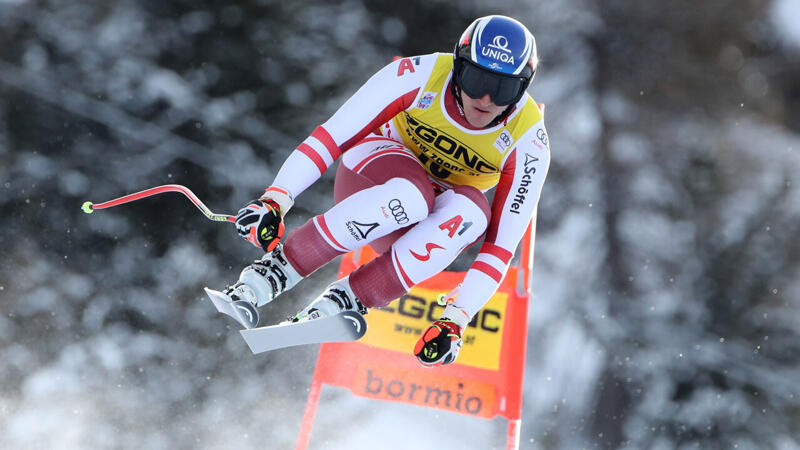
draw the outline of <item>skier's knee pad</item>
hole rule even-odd
[[[467,198],[478,207],[485,217],[487,226],[491,218],[491,207],[485,195],[481,191],[474,187],[465,185],[466,186],[457,186],[452,189],[457,193]],[[471,246],[483,237],[486,230],[485,226],[480,235],[471,243],[467,247]]]
[[[468,198],[471,201],[482,211],[486,218],[487,224],[490,219],[491,215],[491,207],[485,195],[478,189],[472,186],[464,185],[454,187],[453,191]]]
[[[338,203],[328,211],[314,219],[317,231],[333,249],[342,252],[353,250],[400,229],[413,225],[429,215],[429,207],[426,198],[410,180],[403,178],[391,178],[382,184],[358,191]]]
[[[393,198],[387,204],[390,213],[401,227],[405,227],[424,219],[432,211],[435,198],[432,187],[429,181],[427,185],[428,190],[421,189],[417,181],[404,177],[395,177],[390,179],[383,184],[391,195],[387,196]],[[408,221],[404,221],[403,217],[407,217]]]
[[[343,161],[337,172],[334,193],[337,202],[358,191],[385,183],[392,179],[399,178],[406,179],[418,190],[425,200],[429,211],[433,208],[435,196],[433,187],[423,166],[416,156],[401,143],[390,139],[380,139],[363,141],[352,148],[343,155]]]
[[[395,172],[395,177],[404,179],[411,183],[420,193],[423,197],[427,206],[428,212],[432,212],[435,201],[435,193],[431,182],[428,177],[427,173],[421,165],[415,165],[409,164]]]
[[[366,167],[359,173],[376,183],[384,182],[394,178],[401,178],[407,180],[416,187],[425,199],[429,207],[429,212],[433,207],[435,194],[427,173],[422,165],[418,160],[396,154],[391,154],[377,158],[375,162]],[[408,150],[407,153],[413,156]]]
[[[397,276],[407,289],[445,269],[463,250],[478,240],[486,231],[490,215],[488,203],[482,193],[474,188],[447,191],[436,198],[434,209],[426,218],[414,226],[394,243],[392,248],[395,258]]]

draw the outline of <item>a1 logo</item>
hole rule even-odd
[[[448,235],[451,239],[457,232],[459,236],[463,234],[466,230],[472,226],[473,222],[464,222],[462,217],[458,215],[439,225],[439,229],[448,231]],[[461,226],[461,230],[457,229]]]

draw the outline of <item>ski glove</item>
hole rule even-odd
[[[465,311],[451,303],[446,308],[441,318],[433,323],[423,334],[416,344],[414,350],[415,355],[422,366],[431,367],[449,364],[455,361],[462,347],[462,332],[469,322],[469,317]]]
[[[270,186],[258,200],[254,200],[237,212],[235,225],[239,234],[249,242],[267,252],[273,251],[282,238],[284,231],[283,217],[293,205],[293,201],[288,192],[275,186]]]
[[[238,233],[249,242],[256,246],[261,248],[266,252],[271,252],[277,245],[282,237],[284,230],[284,226],[279,205],[273,201],[254,200],[240,210],[237,215],[235,224]]]

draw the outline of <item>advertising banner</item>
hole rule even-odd
[[[533,230],[530,225],[522,242],[519,263],[511,266],[497,292],[473,319],[463,334],[463,346],[456,363],[432,368],[423,367],[416,361],[412,349],[424,330],[441,315],[443,308],[436,300],[440,294],[446,294],[464,279],[465,272],[443,272],[415,286],[406,294],[383,308],[372,308],[366,316],[368,333],[357,342],[321,344],[297,449],[305,448],[308,442],[321,386],[325,384],[349,389],[354,395],[383,401],[402,402],[488,419],[501,415],[509,420],[508,448],[516,448],[518,444],[527,331],[527,313],[532,252]],[[343,258],[339,276],[344,276],[377,255],[366,247],[359,252],[350,253]]]

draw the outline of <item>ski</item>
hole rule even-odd
[[[259,319],[258,310],[249,302],[242,300],[231,302],[227,296],[221,292],[205,287],[204,290],[218,311],[233,318],[247,329],[251,329],[257,326]]]
[[[256,354],[268,351],[292,346],[333,342],[354,341],[359,339],[366,333],[367,325],[366,321],[362,315],[354,311],[344,311],[332,316],[296,322],[291,322],[270,326],[241,330],[240,332],[253,353]]]
[[[206,293],[218,312],[232,317],[246,329],[239,331],[254,354],[292,346],[330,342],[354,341],[360,338],[365,334],[367,325],[363,316],[356,311],[344,311],[332,316],[296,322],[287,322],[272,326],[256,327],[259,320],[258,310],[249,302],[242,300],[231,302],[228,296],[216,290],[204,288]]]

